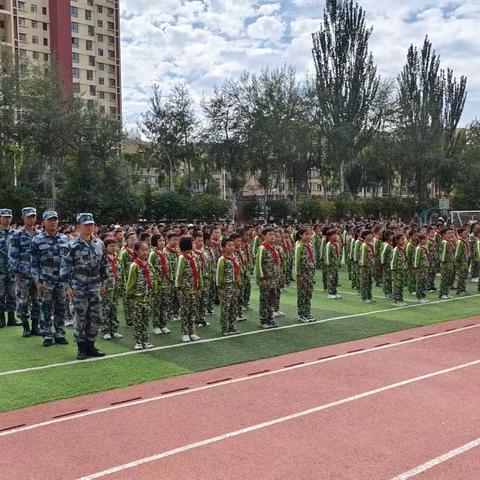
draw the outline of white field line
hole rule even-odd
[[[427,304],[415,304],[402,307],[394,307],[372,311],[327,318],[308,323],[298,323],[286,325],[273,329],[262,329],[241,333],[233,336],[223,337],[218,337],[191,342],[168,345],[161,346],[146,350],[133,350],[105,356],[106,357],[90,358],[86,360],[75,360],[39,366],[0,372],[0,377],[24,373],[80,364],[85,365],[89,363],[114,359],[134,355],[166,350],[183,347],[189,347],[195,345],[220,341],[230,340],[236,338],[252,335],[270,333],[281,330],[311,326],[312,325],[335,321],[372,315],[411,308],[426,307],[436,304],[470,299],[480,296],[480,294],[476,294],[466,297],[460,297],[443,300],[434,301]]]
[[[401,342],[393,343],[358,351],[348,353],[291,366],[265,372],[252,376],[241,377],[236,379],[227,380],[217,383],[171,393],[133,401],[76,414],[9,430],[0,433],[0,438],[35,429],[99,414],[159,401],[174,397],[186,395],[211,389],[215,389],[233,384],[241,383],[290,371],[351,357],[379,351],[428,340],[435,338],[467,331],[475,328],[479,328],[480,324],[476,324],[449,331],[441,332],[424,337],[420,337]]]
[[[391,384],[332,402],[327,404],[323,404],[316,407],[289,415],[253,425],[217,436],[209,438],[177,448],[159,453],[151,456],[140,459],[82,477],[78,480],[93,480],[110,475],[179,454],[191,450],[223,441],[235,437],[277,425],[320,412],[341,405],[353,402],[364,398],[369,397],[404,386],[453,372],[470,367],[480,365],[480,360],[474,361],[424,375],[415,377],[399,382]]]
[[[418,475],[440,464],[445,462],[470,450],[479,446],[480,446],[480,438],[477,439],[433,459],[427,462],[422,465],[418,466],[413,469],[403,473],[393,478],[392,480],[406,480]]]

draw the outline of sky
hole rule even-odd
[[[183,81],[189,86],[196,102],[210,94],[214,85],[221,85],[226,78],[238,78],[244,71],[257,72],[267,66],[274,68],[287,63],[295,66],[299,75],[314,71],[311,50],[311,34],[318,30],[325,0],[121,0],[122,71],[124,124],[130,130],[135,129],[139,117],[147,108],[152,85],[156,83],[166,92],[173,82]],[[461,127],[480,116],[480,0],[358,0],[367,13],[367,24],[373,27],[370,47],[382,78],[397,77],[405,62],[408,47],[412,44],[421,46],[426,34],[430,38],[436,51],[441,56],[443,68],[453,68],[456,76],[464,75],[468,77],[468,95]]]

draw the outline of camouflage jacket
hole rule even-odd
[[[310,242],[308,245],[303,243],[304,242],[298,241],[295,247],[295,262],[294,264],[296,277],[305,274],[314,274],[315,270],[316,262],[316,257],[314,251],[314,247]]]
[[[31,269],[32,277],[35,282],[39,282],[53,284],[57,284],[61,283],[60,274],[60,268],[62,256],[69,241],[67,236],[59,233],[52,237],[46,232],[42,232],[34,237],[31,243]]]
[[[203,281],[201,273],[201,266],[198,258],[192,253],[184,252],[179,256],[175,279],[175,286],[185,294],[196,294],[203,286]],[[191,261],[194,261],[194,266],[197,273],[197,278],[191,265]]]
[[[150,301],[153,288],[152,281],[152,277],[148,262],[149,261],[143,263],[146,267],[148,273],[146,274],[144,269],[138,263],[134,262],[131,263],[127,280],[126,293],[127,297],[134,299],[134,300],[146,303]]]
[[[0,229],[0,274],[4,274],[9,273],[8,255],[11,238],[15,230],[11,229],[6,230],[4,229]]]
[[[256,257],[256,278],[258,283],[263,280],[272,281],[276,281],[280,278],[281,268],[281,258],[273,245],[269,250],[263,243],[259,248]]]
[[[10,240],[9,257],[9,266],[11,273],[17,274],[17,273],[27,278],[31,278],[31,257],[30,252],[32,239],[41,232],[35,231],[29,232],[24,226],[14,232]]]
[[[121,289],[121,274],[120,270],[119,259],[117,255],[113,257],[107,254],[106,269],[105,294],[103,298],[111,300],[116,300],[119,296]]]
[[[164,252],[155,249],[150,252],[148,260],[152,277],[153,287],[153,292],[158,292],[167,288],[170,284],[173,273],[170,269],[168,261],[166,256]]]
[[[235,269],[234,262],[237,262],[237,257],[227,257],[223,254],[218,261],[216,271],[216,284],[220,289],[227,286],[238,285],[240,278],[235,275]]]

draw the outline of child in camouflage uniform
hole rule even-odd
[[[478,283],[480,272],[480,264],[473,254],[475,248],[479,230],[480,230],[480,225],[477,223],[472,224],[470,229],[471,231],[469,237],[469,243],[471,255],[471,279],[472,283]]]
[[[177,233],[172,231],[167,234],[167,244],[164,251],[167,259],[169,271],[170,272],[176,272],[179,254],[178,247],[178,243],[179,237]],[[179,321],[178,317],[179,305],[175,287],[175,277],[173,273],[172,274],[169,279],[168,294],[168,316],[171,321]]]
[[[297,236],[298,240],[295,247],[295,272],[297,280],[297,306],[299,321],[303,323],[308,323],[316,320],[311,314],[311,303],[316,265],[316,260],[314,252],[314,247],[311,243],[312,233],[308,228],[298,228]]]
[[[245,228],[238,231],[242,238],[242,250],[246,259],[247,264],[246,267],[245,283],[243,295],[242,303],[244,310],[248,310],[250,301],[251,291],[251,275],[253,272],[253,262],[251,242],[251,234],[252,230],[250,226]]]
[[[281,231],[275,230],[275,243],[274,248],[276,249],[278,257],[280,258],[280,272],[276,287],[275,289],[273,318],[274,317],[286,316],[284,315],[286,314],[280,311],[280,302],[282,290],[284,286],[285,272],[285,257],[284,250],[282,244],[282,238]]]
[[[360,277],[359,264],[360,250],[364,240],[360,236],[360,232],[358,228],[354,236],[352,252],[352,270],[353,274],[352,283],[352,287],[358,291],[360,290]]]
[[[373,272],[373,276],[375,283],[377,287],[382,287],[382,265],[381,260],[382,238],[381,240],[382,234],[382,226],[375,226],[373,232],[374,237],[373,239],[374,259]]]
[[[212,247],[211,234],[205,231],[204,236],[204,245],[203,252],[206,259],[209,264],[209,268],[212,273],[210,277],[209,290],[208,288],[209,293],[207,301],[207,305],[206,309],[208,315],[214,315],[215,313],[214,309],[215,299],[217,292],[215,281],[215,277],[216,267],[217,262],[215,258],[215,254]]]
[[[332,229],[327,231],[326,238],[327,241],[324,252],[323,267],[326,271],[327,277],[328,299],[337,299],[341,298],[337,291],[339,270],[341,262],[341,247],[338,242],[338,235],[336,230]]]
[[[360,294],[363,303],[368,304],[373,302],[372,297],[373,269],[375,257],[372,242],[373,236],[371,230],[366,230],[362,232],[363,243],[361,243],[358,260],[360,284]]]
[[[453,285],[455,273],[455,247],[453,240],[454,232],[450,229],[445,229],[441,231],[442,236],[442,240],[440,244],[440,265],[441,277],[439,297],[440,299],[444,300],[449,298],[449,291]]]
[[[434,227],[430,226],[426,228],[426,234],[427,238],[426,243],[426,247],[428,251],[430,256],[429,269],[427,275],[427,291],[432,292],[436,291],[435,284],[435,279],[438,267],[439,261],[439,257],[438,246],[437,242],[435,238],[435,231]]]
[[[133,323],[133,331],[135,342],[134,349],[137,350],[154,348],[149,341],[148,327],[150,315],[152,310],[151,306],[152,300],[153,282],[148,260],[150,249],[147,243],[143,242],[136,242],[134,249],[135,257],[130,266],[127,282],[127,286],[126,290],[127,298],[131,300]]]
[[[131,301],[126,294],[126,289],[128,276],[131,263],[135,257],[133,248],[137,242],[137,234],[131,232],[126,235],[126,245],[121,250],[119,256],[119,262],[121,277],[122,296],[123,308],[127,326],[132,326],[132,308]]]
[[[415,251],[414,264],[414,269],[416,277],[416,296],[419,303],[423,304],[428,303],[426,296],[428,272],[429,272],[431,260],[430,254],[426,246],[426,236],[421,233],[418,237],[418,244]]]
[[[396,235],[390,266],[392,274],[392,287],[393,305],[400,307],[406,306],[403,296],[405,281],[407,267],[406,258],[406,254],[404,246],[405,242],[405,235],[400,233]]]
[[[203,281],[202,277],[200,264],[198,259],[193,252],[193,244],[191,236],[185,236],[180,239],[179,245],[181,253],[178,259],[178,262],[175,279],[175,285],[180,305],[180,318],[182,326],[182,342],[198,341],[200,338],[196,333],[196,325],[195,321],[197,314]]]
[[[391,260],[393,249],[392,245],[394,238],[394,232],[390,230],[386,230],[383,235],[383,243],[381,248],[380,259],[382,267],[382,279],[383,291],[386,298],[392,298],[392,272],[390,268]]]
[[[409,294],[410,293],[414,293],[416,285],[416,278],[413,263],[414,265],[415,250],[417,242],[416,237],[416,231],[413,229],[408,232],[408,240],[405,246],[406,257],[407,265],[407,274],[406,281]]]
[[[170,271],[167,258],[164,252],[165,244],[165,238],[159,234],[152,235],[152,249],[149,255],[148,261],[152,275],[153,285],[153,311],[154,315],[153,326],[153,333],[157,335],[171,333],[169,328],[167,327],[169,307],[169,291],[170,279],[174,273]]]
[[[241,270],[234,253],[235,248],[234,241],[230,238],[225,238],[222,243],[224,253],[219,259],[216,270],[216,283],[221,304],[221,313],[220,322],[222,335],[227,336],[238,334],[236,326],[240,291],[241,274]]]
[[[113,239],[106,239],[104,243],[107,257],[106,270],[107,278],[105,284],[105,292],[103,296],[102,307],[102,314],[100,330],[105,340],[109,340],[113,338],[120,338],[124,337],[118,331],[119,324],[118,320],[117,305],[118,299],[121,293],[121,281],[119,268],[117,250],[117,242]]]
[[[467,240],[468,238],[468,231],[464,228],[460,228],[458,231],[458,239],[456,243],[455,254],[455,260],[457,280],[457,290],[456,294],[464,296],[468,294],[466,287],[466,283],[468,275],[470,256],[470,246]]]
[[[234,250],[233,255],[239,268],[240,272],[240,276],[238,284],[239,292],[238,296],[237,313],[237,321],[246,321],[247,319],[243,312],[243,302],[246,279],[248,266],[246,257],[242,249],[243,244],[242,237],[238,234],[232,234],[229,238],[233,241],[234,245]],[[222,244],[223,247],[223,241]]]
[[[205,319],[207,311],[209,295],[210,279],[211,281],[212,271],[207,256],[204,252],[204,239],[201,231],[198,230],[193,233],[193,244],[194,248],[193,251],[197,258],[200,266],[202,281],[203,285],[200,292],[199,303],[197,312],[196,325],[198,327],[202,327],[211,325]]]

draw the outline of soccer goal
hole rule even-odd
[[[463,227],[468,226],[474,221],[476,222],[480,221],[480,211],[450,211],[450,220],[452,224],[458,225]]]

